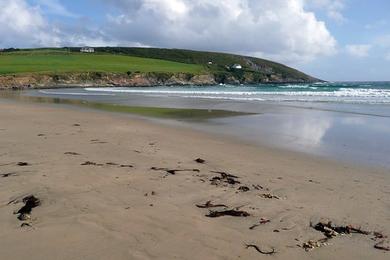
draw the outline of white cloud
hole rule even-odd
[[[37,5],[45,9],[46,12],[51,14],[74,18],[79,17],[75,14],[71,13],[68,9],[63,6],[59,0],[36,0]]]
[[[325,9],[328,17],[333,20],[340,23],[344,22],[346,19],[342,13],[345,7],[345,0],[305,0],[306,4],[310,7],[315,8]]]
[[[388,21],[385,19],[380,19],[380,20],[370,23],[367,24],[363,27],[368,30],[376,29],[388,26]]]
[[[369,56],[369,51],[371,50],[372,46],[373,45],[367,44],[353,44],[351,45],[346,45],[346,50],[349,55],[360,58]]]
[[[268,58],[287,63],[306,62],[322,55],[330,55],[336,52],[336,41],[327,29],[325,23],[318,20],[314,13],[305,9],[306,0],[195,0],[95,0],[95,5],[108,4],[112,8],[107,8],[105,25],[93,24],[84,21],[79,17],[71,13],[57,0],[36,0],[32,2],[27,0],[0,0],[0,47],[24,47],[78,45],[108,45],[153,46],[173,48],[183,48],[220,51],[252,55]],[[63,24],[59,21],[53,23],[52,16],[48,17],[47,13],[74,18],[75,23]]]
[[[304,0],[216,0],[212,1],[202,0],[140,0],[136,1],[124,0],[110,0],[112,4],[118,6],[119,15],[109,15],[109,27],[104,30],[112,37],[121,42],[137,42],[144,45],[170,47],[186,48],[206,50],[214,50],[247,54],[276,59],[283,62],[302,62],[311,60],[321,55],[329,55],[335,52],[336,42],[327,29],[325,23],[318,20],[314,13],[304,10]]]
[[[55,36],[55,28],[51,28],[47,23],[40,11],[39,8],[30,6],[25,0],[15,0],[11,1],[5,0],[0,0],[0,46],[6,47],[21,46],[40,46],[44,45],[49,46],[58,46],[60,39]]]
[[[89,29],[84,25],[88,24],[84,20],[82,26],[76,25],[68,26],[59,24],[55,24],[49,21],[46,16],[47,13],[76,18],[76,16],[67,11],[57,0],[39,0],[32,4],[25,0],[0,0],[0,47],[6,48],[11,47],[21,48],[28,47],[51,47],[88,45],[95,46],[102,46],[115,45],[116,41],[108,41],[103,31],[95,29]]]

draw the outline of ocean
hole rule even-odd
[[[226,85],[202,87],[196,86],[182,88],[184,87],[133,88],[87,88],[86,90],[92,92],[117,93],[138,94],[160,96],[174,96],[188,98],[221,99],[243,101],[250,101],[299,102],[326,102],[355,103],[390,104],[390,82],[343,82],[341,83],[325,83],[303,84],[286,84],[278,85],[272,84],[250,85],[244,85],[238,86]]]
[[[253,113],[248,115],[218,118],[211,118],[206,120],[166,119],[158,121],[163,123],[180,125],[194,129],[232,137],[247,143],[254,143],[313,155],[351,163],[390,168],[390,82],[336,82],[334,83],[263,85],[249,85],[233,86],[229,85],[211,86],[173,86],[126,88],[84,88],[37,90],[26,91],[23,95],[32,96],[49,97],[57,99],[76,99],[88,102],[98,102],[132,106],[182,108],[217,110],[226,110]]]

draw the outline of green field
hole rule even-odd
[[[88,54],[72,52],[68,52],[64,50],[34,50],[32,51],[27,51],[5,52],[0,54],[0,74],[4,75],[9,74],[34,73],[55,73],[78,72],[115,72],[119,73],[134,72],[156,72],[183,73],[200,74],[205,72],[204,66],[196,64],[188,64],[158,59],[136,57],[123,55],[103,53]]]

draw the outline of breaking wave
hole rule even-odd
[[[370,103],[390,103],[390,83],[341,83],[320,83],[322,84],[270,85],[246,86],[230,86],[190,87],[175,87],[131,88],[86,88],[85,90],[90,94],[104,93],[128,95],[170,96],[188,98],[223,99],[243,101],[288,101],[311,102],[327,102]]]

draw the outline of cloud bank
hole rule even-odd
[[[0,47],[26,47],[49,46],[56,46],[60,44],[60,39],[56,36],[57,34],[56,29],[48,24],[48,22],[37,7],[31,6],[24,0],[14,0],[10,1],[6,0],[0,0]]]
[[[37,5],[31,5],[25,0],[0,0],[0,34],[5,37],[0,38],[0,47],[54,46],[73,45],[122,45],[154,46],[172,48],[184,48],[230,52],[257,56],[290,63],[309,61],[319,56],[334,54],[336,47],[336,41],[327,29],[325,23],[317,19],[314,13],[305,9],[306,1],[302,0],[194,0],[98,0],[92,1],[97,5],[108,5],[105,20],[96,27],[79,26],[71,27],[53,23]],[[50,1],[58,12],[66,10],[62,8],[59,1],[45,0],[46,6],[50,6]]]

